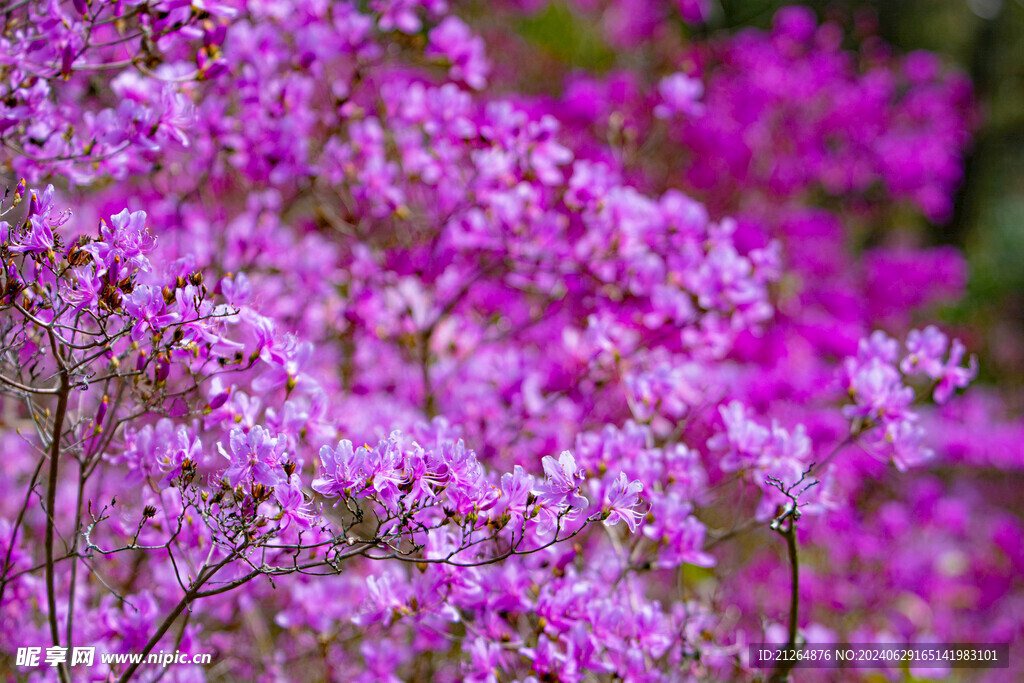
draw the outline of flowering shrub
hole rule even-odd
[[[960,296],[966,273],[960,254],[884,229],[904,216],[947,216],[970,126],[970,86],[929,54],[893,55],[874,37],[849,52],[839,29],[798,8],[781,12],[773,30],[682,44],[658,42],[669,22],[705,20],[706,2],[644,3],[628,25],[618,21],[635,3],[576,3],[580,12],[601,13],[619,49],[664,51],[666,70],[567,73],[556,95],[532,95],[512,68],[529,47],[490,34],[495,18],[444,0],[149,2],[25,0],[2,9],[0,159],[10,179],[0,226],[0,387],[4,397],[0,525],[0,647],[97,645],[111,652],[216,652],[213,667],[112,664],[98,675],[116,680],[706,680],[752,677],[747,642],[1021,641],[1020,521],[981,476],[990,469],[1020,470],[1021,425],[1001,416],[997,397],[967,388],[979,367],[963,342],[929,321],[934,305]],[[32,671],[1,663],[19,676],[80,677],[74,666]],[[537,8],[511,1],[491,8],[500,21]],[[761,671],[783,681],[790,670]]]

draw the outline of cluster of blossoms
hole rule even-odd
[[[216,669],[113,665],[112,678],[194,680],[206,674],[240,680],[713,680],[748,675],[747,642],[786,640],[1021,642],[1018,504],[983,477],[990,468],[1019,472],[1021,427],[991,394],[963,390],[978,372],[963,343],[920,320],[962,292],[966,269],[956,249],[920,247],[898,220],[947,215],[970,125],[968,85],[929,54],[892,55],[877,38],[860,35],[857,53],[843,47],[841,28],[798,8],[781,11],[772,30],[682,44],[674,22],[709,18],[708,2],[571,2],[575,12],[601,17],[608,42],[665,71],[557,72],[558,92],[540,97],[508,64],[530,64],[534,47],[490,34],[539,4],[513,1],[487,8],[440,0],[147,3],[28,1],[2,11],[0,127],[4,168],[47,190],[12,183],[1,233],[0,380],[5,468],[0,485],[0,647],[95,644],[112,652],[216,652]],[[790,610],[791,566],[773,529],[802,548],[797,612]]]
[[[396,431],[376,445],[356,448],[347,440],[320,448],[320,477],[305,480],[294,425],[266,410],[267,425],[222,419],[230,399],[251,406],[250,418],[259,414],[258,401],[224,387],[224,376],[249,372],[258,364],[270,366],[252,379],[252,389],[296,391],[301,378],[291,368],[297,354],[290,338],[275,353],[258,316],[248,320],[240,309],[215,301],[197,272],[188,273],[189,259],[177,259],[159,274],[147,255],[155,247],[143,213],[124,211],[100,223],[97,236],[82,236],[66,247],[63,236],[72,216],[54,209],[52,185],[39,192],[19,185],[4,215],[10,216],[27,196],[27,209],[14,224],[0,223],[7,236],[0,244],[8,264],[3,281],[3,386],[10,396],[24,401],[47,456],[40,460],[32,484],[47,460],[51,479],[44,506],[54,517],[37,519],[23,508],[15,521],[5,520],[7,543],[2,579],[30,593],[28,556],[19,542],[27,529],[44,527],[46,615],[57,615],[57,592],[73,604],[84,599],[72,573],[58,572],[59,562],[145,551],[166,551],[167,561],[151,560],[148,569],[175,581],[185,593],[180,605],[221,594],[262,576],[338,572],[343,561],[354,557],[471,567],[520,554],[538,553],[580,533],[592,520],[635,527],[642,484],[620,473],[602,506],[592,511],[582,491],[586,478],[569,451],[543,460],[544,477],[534,477],[517,465],[512,473],[492,477],[442,420],[422,432],[428,448]],[[94,616],[75,628],[72,611],[48,621],[57,642],[66,628],[68,642],[101,639],[117,650],[153,649],[145,633],[160,628],[160,615],[151,589],[130,596],[111,589]],[[134,487],[142,485],[141,507],[116,514],[117,495],[104,500],[103,475],[120,470]],[[35,624],[35,603],[12,601],[4,605],[4,618]],[[54,558],[55,533],[71,509],[75,531],[58,558]],[[309,489],[344,507],[342,512],[325,514],[311,499]],[[262,340],[249,354],[234,335]],[[444,603],[444,594],[424,597],[424,605]],[[179,573],[179,562],[194,568],[188,580]],[[202,441],[220,435],[215,454]],[[154,423],[138,425],[146,414],[162,416]],[[309,376],[301,379],[304,391],[317,383]],[[56,412],[50,417],[45,400],[56,400]],[[78,487],[65,498],[57,491],[64,486]],[[76,476],[61,473],[77,464]],[[113,631],[96,632],[96,622]]]
[[[954,339],[950,348],[949,338],[934,326],[929,326],[923,330],[911,330],[906,340],[907,355],[899,360],[899,342],[878,331],[860,342],[857,357],[847,358],[842,367],[842,380],[853,404],[843,408],[843,415],[857,422],[857,431],[868,425],[878,426],[871,444],[877,445],[884,456],[890,455],[895,466],[901,470],[930,459],[934,454],[932,450],[922,445],[925,437],[924,430],[917,423],[919,416],[912,408],[917,398],[914,388],[905,384],[906,379],[921,377],[933,383],[932,396],[936,404],[945,404],[956,389],[966,387],[977,374],[977,360],[973,355],[967,368],[961,366],[966,351],[960,340]]]
[[[21,393],[57,394],[65,385],[78,385],[79,389],[130,378],[132,387],[144,393],[135,398],[156,402],[170,399],[173,394],[165,393],[173,364],[181,375],[199,375],[208,364],[226,365],[238,347],[222,336],[228,309],[213,302],[199,272],[190,269],[189,259],[180,259],[157,271],[146,256],[154,243],[145,226],[145,213],[125,210],[100,223],[97,233],[72,239],[61,230],[69,221],[71,212],[56,210],[52,184],[43,191],[29,190],[27,208],[14,222],[0,221],[0,253],[4,255],[3,291],[5,364],[13,370],[9,386]],[[109,410],[110,396],[105,391],[93,423],[98,435]],[[15,188],[12,203],[2,213],[12,218],[26,194],[24,181]],[[51,377],[50,388],[42,389],[34,383]]]
[[[189,143],[186,130],[193,121],[194,105],[174,83],[215,77],[227,68],[219,53],[227,22],[237,11],[224,3],[205,3],[203,11],[173,0],[127,4],[103,0],[18,4],[3,10],[4,35],[0,42],[4,108],[0,116],[0,137],[7,166],[33,180],[57,172],[70,183],[87,183],[108,176],[120,178],[145,170],[162,148]],[[97,76],[110,71],[116,76],[102,79],[113,98],[110,102],[96,102],[90,95],[98,84]],[[94,165],[77,163],[85,156],[95,160]]]
[[[874,36],[862,37],[859,53],[851,54],[842,48],[843,32],[833,24],[818,25],[812,13],[798,7],[779,12],[772,33],[744,32],[724,44],[711,44],[697,59],[711,61],[716,67],[706,86],[704,105],[713,114],[694,118],[670,133],[699,160],[686,171],[690,183],[706,191],[713,206],[723,199],[722,187],[730,194],[744,187],[778,196],[795,197],[812,190],[849,198],[856,209],[880,193],[891,202],[911,202],[930,219],[946,219],[952,210],[952,198],[961,173],[960,153],[968,139],[970,127],[970,85],[962,75],[946,72],[937,56],[922,52],[897,57]],[[758,161],[781,149],[770,164]],[[705,150],[725,147],[709,159]]]

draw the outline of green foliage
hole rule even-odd
[[[542,11],[520,20],[518,28],[520,35],[555,59],[570,67],[600,72],[605,71],[613,66],[616,54],[603,41],[600,32],[600,27],[594,26],[560,2],[551,2]]]

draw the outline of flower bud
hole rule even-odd
[[[106,395],[104,395],[101,402],[95,421],[96,425],[98,426],[102,424],[105,418],[108,409],[109,403],[109,397]]]
[[[69,79],[71,74],[74,56],[70,43],[64,45],[61,55],[61,73],[64,80]]]
[[[164,357],[159,357],[155,375],[155,379],[157,383],[164,382],[168,378],[170,369],[169,361]]]
[[[208,405],[211,410],[215,410],[224,405],[230,396],[230,389],[229,389],[214,396],[210,401]]]

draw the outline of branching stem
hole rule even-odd
[[[67,408],[70,386],[69,376],[66,370],[60,372],[60,384],[56,409],[51,437],[46,510],[45,551],[46,562],[45,573],[49,622],[52,642],[55,647],[60,646],[60,640],[55,590],[54,542],[56,515],[55,503],[58,480],[61,439]],[[58,671],[61,681],[69,681],[65,665],[60,665]]]

